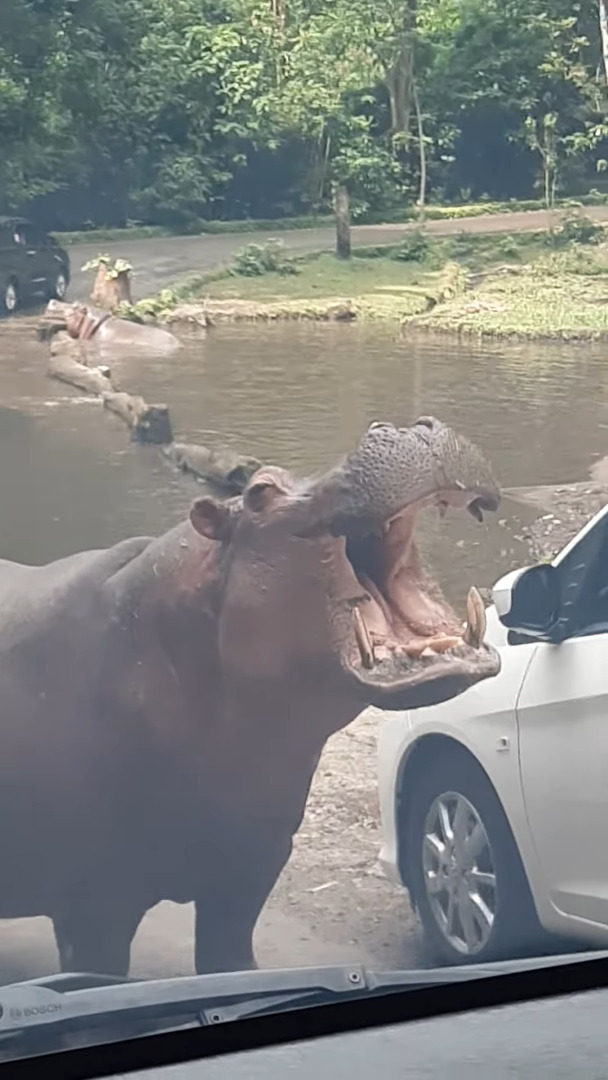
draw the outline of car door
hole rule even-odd
[[[9,223],[3,224],[0,230],[0,270],[2,274],[0,285],[4,286],[8,281],[16,279],[20,295],[28,292],[28,267],[23,240],[20,231],[20,225]]]
[[[608,514],[604,516],[559,565],[561,601],[560,619],[566,638],[559,644],[540,643],[534,653],[517,701],[521,780],[530,829],[552,903],[564,913],[608,925]]]
[[[19,226],[19,230],[25,254],[28,293],[39,295],[47,293],[51,269],[52,254],[45,242],[44,234],[39,229],[28,223]]]

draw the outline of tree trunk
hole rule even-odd
[[[413,55],[412,43],[406,43],[402,49],[386,79],[391,113],[391,134],[407,134],[410,130],[412,98]]]
[[[338,258],[345,259],[350,259],[351,255],[350,220],[349,194],[346,185],[338,184],[335,189],[334,198],[334,206],[336,226],[336,254]]]
[[[414,45],[417,17],[417,0],[405,0],[403,11],[399,48],[393,64],[387,72],[386,81],[391,113],[391,134],[409,134],[413,99],[414,55]]]
[[[604,74],[607,85],[608,85],[608,10],[606,0],[598,0],[599,18]]]
[[[415,82],[413,84],[413,98],[416,115],[419,150],[420,174],[420,182],[418,208],[418,215],[421,221],[425,215],[427,174],[426,157],[426,152],[422,119],[417,88]]]
[[[90,300],[95,304],[107,310],[114,310],[121,302],[132,303],[129,271],[120,271],[116,277],[110,277],[105,263],[100,263],[97,272]]]

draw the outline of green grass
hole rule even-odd
[[[269,273],[260,277],[231,276],[210,283],[205,290],[207,296],[261,301],[279,299],[314,299],[320,297],[347,297],[376,292],[379,287],[390,287],[396,291],[405,286],[415,284],[422,278],[422,271],[420,266],[392,261],[388,259],[372,259],[358,258],[345,262],[330,254],[323,254],[315,258],[300,262],[300,272],[295,275],[284,276],[276,273]]]
[[[395,320],[413,328],[479,336],[569,340],[608,338],[608,243],[603,239],[608,232],[598,227],[591,243],[577,243],[547,232],[490,235],[462,233],[452,237],[435,238],[412,232],[397,246],[358,248],[347,262],[325,252],[294,259],[298,273],[267,272],[252,276],[236,274],[226,267],[189,278],[135,306],[133,314],[163,316],[184,302],[204,304],[211,316],[220,319],[324,319],[339,301],[359,320]]]
[[[541,254],[520,268],[517,273],[491,272],[473,292],[456,297],[426,313],[409,320],[410,327],[478,337],[509,338],[519,340],[555,340],[560,341],[595,340],[608,338],[608,251],[604,246],[594,250],[573,244],[569,249],[559,252]]]
[[[181,286],[181,298],[195,298],[197,294],[216,300],[240,300],[262,304],[286,301],[331,300],[339,299],[363,301],[368,316],[375,304],[385,315],[391,307],[393,316],[426,309],[428,300],[436,296],[443,268],[449,263],[458,263],[464,270],[473,272],[499,262],[518,262],[541,250],[546,242],[545,233],[495,236],[464,234],[444,239],[429,239],[422,259],[403,260],[399,258],[401,245],[376,246],[356,249],[350,261],[339,260],[333,254],[325,253],[297,258],[298,274],[284,275],[272,272],[253,277],[229,274],[226,270],[200,282],[200,289],[192,279]]]
[[[333,216],[329,214],[319,215],[303,215],[279,219],[212,220],[196,219],[187,227],[133,224],[122,228],[97,228],[53,233],[59,242],[67,246],[88,243],[160,238],[165,236],[244,233],[259,231],[270,231],[274,233],[294,229],[309,229],[333,226]],[[425,216],[427,220],[447,220],[474,217],[489,214],[541,210],[545,208],[543,200],[484,201],[451,205],[430,204],[426,207]],[[400,210],[371,213],[357,220],[353,224],[397,224],[411,222],[416,219],[416,210],[409,205]],[[556,206],[562,208],[578,204],[590,206],[607,204],[608,197],[595,192],[591,194],[557,200]]]

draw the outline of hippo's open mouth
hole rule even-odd
[[[437,703],[455,696],[482,679],[497,675],[501,666],[498,653],[484,642],[486,623],[484,604],[476,588],[471,588],[467,597],[465,621],[461,621],[422,567],[414,540],[416,520],[422,507],[435,503],[444,511],[447,505],[466,506],[480,520],[480,510],[471,493],[440,492],[410,505],[385,524],[382,534],[369,535],[362,539],[346,538],[344,552],[360,588],[349,600],[351,626],[344,664],[363,686],[370,703],[389,709],[410,708]]]

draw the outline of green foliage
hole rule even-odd
[[[429,251],[430,243],[428,236],[421,230],[417,229],[407,233],[398,247],[394,248],[391,254],[392,258],[398,261],[409,262],[422,262],[427,256]]]
[[[109,240],[112,228],[130,221],[195,233],[221,218],[249,219],[328,214],[334,182],[347,183],[354,220],[407,219],[420,193],[420,119],[427,172],[427,202],[476,202],[476,212],[519,195],[553,205],[566,190],[584,198],[591,187],[605,200],[608,153],[607,95],[596,0],[412,0],[186,0],[3,0],[0,45],[0,212],[34,205],[49,224],[74,229],[88,221],[103,227]],[[413,86],[421,112],[414,108]]]
[[[566,212],[557,226],[551,231],[551,240],[557,246],[564,246],[571,243],[586,244],[592,244],[599,243],[605,236],[604,228],[583,215],[578,207],[573,207]]]
[[[285,255],[283,244],[276,240],[269,240],[265,245],[251,244],[247,245],[235,254],[231,274],[249,277],[261,276],[268,273],[277,273],[284,276],[297,274],[299,269],[294,260]]]
[[[100,265],[104,265],[106,269],[106,274],[109,279],[116,279],[121,273],[130,273],[133,269],[131,264],[126,260],[120,258],[112,259],[108,254],[101,254],[86,262],[81,268],[82,272],[98,269]]]

